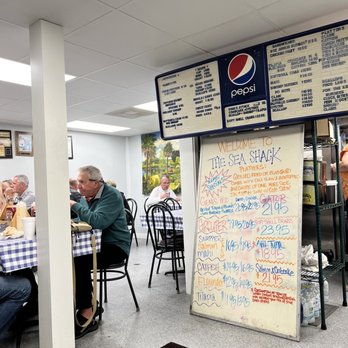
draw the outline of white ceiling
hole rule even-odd
[[[114,134],[128,136],[151,132],[159,130],[157,114],[143,113],[135,114],[127,112],[132,106],[156,100],[154,77],[161,73],[246,47],[348,18],[348,0],[165,0],[0,0],[0,57],[22,62],[29,63],[29,25],[41,19],[61,25],[64,31],[66,73],[78,77],[66,84],[67,90],[68,120],[82,120],[130,127],[132,129]],[[31,102],[30,88],[0,81],[0,124],[31,126]]]

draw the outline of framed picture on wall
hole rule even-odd
[[[68,136],[68,159],[73,159],[73,147],[72,136]]]
[[[19,156],[33,156],[33,138],[32,133],[29,132],[15,131],[15,139],[16,155]]]
[[[12,142],[11,131],[9,130],[0,130],[0,159],[3,158],[12,158]]]

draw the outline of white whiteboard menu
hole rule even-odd
[[[191,313],[278,335],[299,341],[300,299],[299,301],[302,197],[303,149],[303,125],[297,125],[262,131],[248,132],[226,136],[208,137],[203,139],[201,150],[197,227],[195,247]]]
[[[271,117],[272,121],[285,120],[294,118],[348,111],[348,25],[342,25],[312,34],[275,43],[267,47],[267,55]]]
[[[166,138],[170,136],[190,133],[203,132],[221,129],[222,127],[220,92],[218,66],[217,61],[201,65],[191,69],[179,72],[160,78],[157,80],[161,106],[161,123],[163,136]]]

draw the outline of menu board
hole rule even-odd
[[[341,25],[315,33],[275,43],[267,47],[267,53],[271,117],[273,121],[339,112],[348,111],[348,25]]]
[[[202,144],[198,187],[199,191],[191,313],[270,333],[299,341],[300,313],[300,302],[299,295],[302,198],[303,146],[304,131],[302,125],[297,125],[232,135],[204,138]]]
[[[164,139],[173,139],[197,135],[210,134],[289,124],[318,118],[345,116],[348,111],[348,20],[250,47],[170,72],[156,76],[156,86],[161,134]]]
[[[194,133],[198,130],[201,132],[220,129],[222,128],[220,93],[218,67],[217,61],[197,66],[191,69],[171,74],[157,80],[159,93],[160,102],[162,106],[161,111],[161,130],[164,137],[170,137],[177,134]]]

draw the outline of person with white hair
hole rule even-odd
[[[28,210],[29,209],[30,209],[33,202],[35,202],[35,196],[33,192],[29,190],[29,180],[27,176],[22,174],[20,175],[16,175],[13,179],[13,190],[17,195],[15,204],[16,203],[20,202],[20,201],[25,203]]]
[[[93,166],[86,166],[79,169],[77,178],[79,191],[86,199],[88,206],[70,199],[71,210],[76,213],[79,219],[86,222],[91,225],[93,229],[102,229],[101,250],[97,255],[97,263],[99,268],[106,268],[110,265],[119,263],[125,260],[129,254],[131,238],[127,224],[125,211],[122,197],[119,191],[115,188],[105,183],[99,169]],[[91,271],[93,264],[93,259],[91,254],[74,258],[76,281],[76,307],[77,309],[75,331],[75,339],[79,338],[90,332],[94,331],[98,329],[98,322],[93,318],[92,301],[92,294]],[[86,328],[81,327],[85,324]]]

